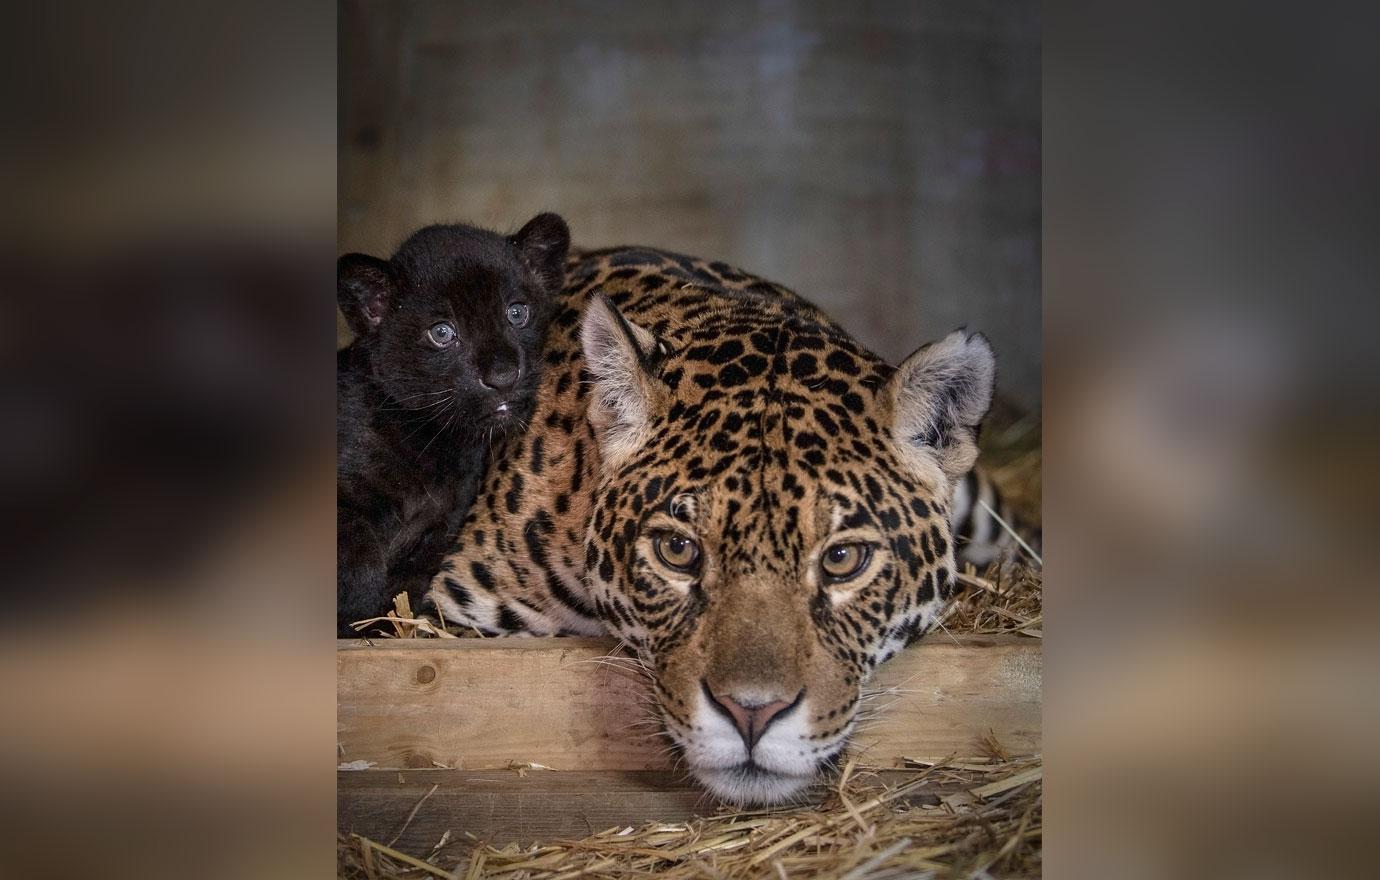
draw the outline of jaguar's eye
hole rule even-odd
[[[427,338],[433,345],[439,348],[445,347],[453,342],[457,335],[455,330],[451,324],[447,322],[438,322],[427,331]]]
[[[521,328],[527,324],[530,316],[530,309],[528,305],[524,303],[515,303],[508,306],[506,310],[506,316],[509,323],[514,327]]]
[[[682,572],[691,572],[697,569],[700,557],[699,545],[692,539],[682,534],[674,532],[660,532],[653,537],[653,547],[660,561],[671,569]]]
[[[871,555],[871,545],[859,542],[836,544],[826,549],[821,559],[821,567],[825,575],[831,582],[836,583],[848,580],[860,574],[866,567]]]

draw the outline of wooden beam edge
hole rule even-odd
[[[480,651],[597,651],[607,654],[620,644],[617,639],[590,637],[499,637],[495,638],[459,638],[455,639],[411,638],[337,639],[337,651],[344,653],[395,650],[401,652],[423,651],[457,653]],[[947,648],[971,649],[1025,647],[1040,648],[1043,640],[1014,633],[998,634],[956,634],[949,636],[940,633],[929,635],[905,651],[922,651]]]

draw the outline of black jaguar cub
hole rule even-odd
[[[349,623],[385,613],[397,591],[409,591],[415,608],[475,496],[492,446],[529,419],[537,387],[541,345],[556,293],[560,292],[570,237],[565,221],[545,212],[508,237],[465,225],[431,226],[415,232],[390,260],[349,253],[338,260],[338,301],[357,339],[338,354],[337,474],[338,506],[338,634],[354,635]]]

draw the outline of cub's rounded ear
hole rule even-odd
[[[546,212],[538,215],[527,222],[511,239],[520,258],[537,276],[544,290],[549,293],[555,293],[564,284],[564,264],[570,245],[570,231],[564,219],[555,213]]]
[[[940,476],[951,483],[971,468],[977,456],[977,429],[991,405],[995,378],[995,360],[991,346],[985,335],[957,330],[938,341],[922,347],[903,362],[891,380],[894,402],[893,437],[904,458],[924,477]]]
[[[359,337],[374,332],[394,303],[396,292],[396,283],[389,263],[374,257],[357,253],[350,253],[338,258],[338,304],[353,332]]]

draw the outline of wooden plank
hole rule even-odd
[[[650,715],[645,682],[638,674],[600,662],[613,648],[611,641],[590,639],[415,640],[341,641],[337,656],[338,692],[338,762],[360,768],[424,768],[503,769],[513,762],[534,762],[565,771],[617,770],[652,771],[671,769],[665,742],[634,724]],[[981,754],[980,738],[990,731],[1012,755],[1038,753],[1041,740],[1041,642],[1017,636],[948,637],[940,633],[903,652],[878,671],[872,689],[896,689],[875,699],[881,717],[854,741],[869,764],[891,767],[901,757],[935,760]]]
[[[354,832],[385,844],[397,837],[396,849],[424,857],[449,830],[452,842],[471,843],[464,834],[498,845],[582,837],[614,827],[640,826],[649,822],[680,822],[717,811],[720,805],[681,774],[656,771],[557,772],[528,771],[524,778],[512,771],[454,771],[446,770],[386,771],[338,771],[337,828],[346,833]],[[960,785],[939,779],[901,800],[910,804],[933,804]],[[902,777],[883,773],[855,780],[854,785],[882,787]]]
[[[524,778],[514,771],[339,771],[337,828],[386,843],[401,831],[408,815],[434,785],[440,786],[422,803],[396,844],[402,852],[426,854],[449,829],[454,840],[466,833],[497,843],[582,837],[615,826],[639,825],[651,821],[684,821],[700,812],[712,812],[717,804],[680,774],[656,771],[555,772],[530,770]]]

